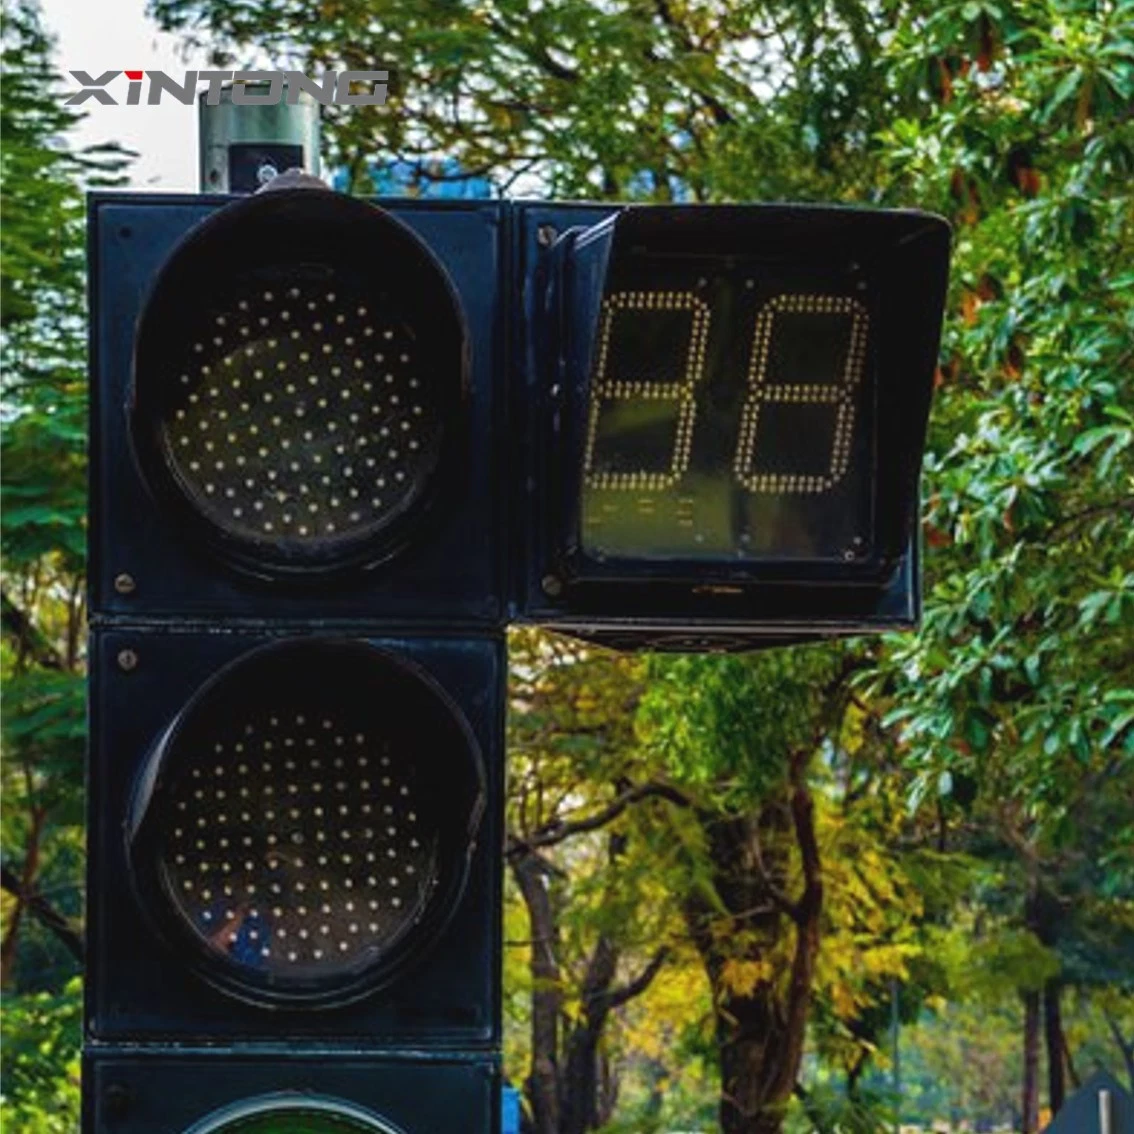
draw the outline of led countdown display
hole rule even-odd
[[[602,308],[593,364],[583,464],[582,547],[593,558],[851,560],[869,555],[872,531],[873,384],[870,379],[871,322],[867,284],[864,279],[799,277],[779,266],[747,261],[698,275],[696,264],[639,264],[607,292]]]

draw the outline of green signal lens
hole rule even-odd
[[[275,1109],[266,1113],[254,1114],[232,1120],[216,1128],[215,1134],[376,1134],[384,1129],[374,1123],[365,1121],[352,1115],[325,1110],[315,1110],[302,1105],[283,1109]]]
[[[349,1103],[331,1099],[307,1097],[266,1096],[245,1101],[214,1115],[192,1128],[187,1134],[402,1134],[397,1128],[382,1121],[372,1114]]]

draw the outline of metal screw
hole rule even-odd
[[[114,1119],[123,1117],[129,1109],[130,1097],[130,1092],[127,1087],[121,1084],[111,1084],[106,1089],[103,1096],[105,1113],[108,1118]]]
[[[130,672],[134,670],[138,663],[138,657],[135,651],[131,649],[122,649],[117,656],[117,661],[120,669],[126,672]]]
[[[550,574],[543,577],[541,584],[543,590],[549,597],[557,597],[561,595],[563,590],[563,581],[557,576]]]
[[[558,231],[552,224],[543,224],[537,227],[537,243],[542,247],[548,248],[554,243],[558,236]]]
[[[136,584],[134,579],[129,573],[119,573],[114,580],[114,588],[117,593],[124,595],[132,594],[136,588]]]

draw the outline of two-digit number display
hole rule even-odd
[[[583,544],[603,554],[630,555],[830,556],[839,552],[832,544],[844,539],[861,543],[862,499],[855,458],[868,450],[862,391],[866,366],[870,315],[861,299],[835,292],[784,290],[758,297],[751,290],[730,286],[713,292],[676,289],[617,290],[604,300],[594,358],[583,462]]]
[[[768,301],[757,313],[747,373],[747,395],[742,405],[732,467],[738,484],[753,493],[825,492],[838,483],[847,471],[856,413],[854,395],[863,374],[868,323],[867,311],[856,299],[844,296],[780,294]],[[604,301],[589,414],[584,471],[589,487],[631,490],[677,486],[688,468],[697,418],[697,389],[704,376],[706,349],[711,323],[710,307],[690,292],[617,292]],[[828,406],[831,417],[829,464],[825,473],[760,471],[758,445],[762,407],[779,402]],[[674,421],[672,450],[665,468],[610,469],[597,462],[603,415],[620,401],[652,401],[668,403]],[[677,312],[688,313],[688,336],[682,352],[672,362],[680,376],[623,376],[612,364],[612,345],[620,320],[631,314],[637,322],[652,313],[665,316]],[[783,337],[799,333],[799,327],[784,316],[809,315],[837,321],[833,332],[842,339],[840,372],[818,375],[777,373],[775,361]],[[639,322],[639,329],[648,334],[648,322]]]

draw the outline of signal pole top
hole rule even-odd
[[[198,101],[199,133],[200,190],[209,193],[253,193],[287,170],[298,169],[314,177],[320,174],[320,104],[303,90],[295,103],[289,102],[287,94],[274,105],[235,104],[232,98],[232,84],[222,87],[219,103],[209,104],[207,88],[200,93]],[[243,87],[251,93],[260,85],[266,90],[269,84],[244,83]]]

